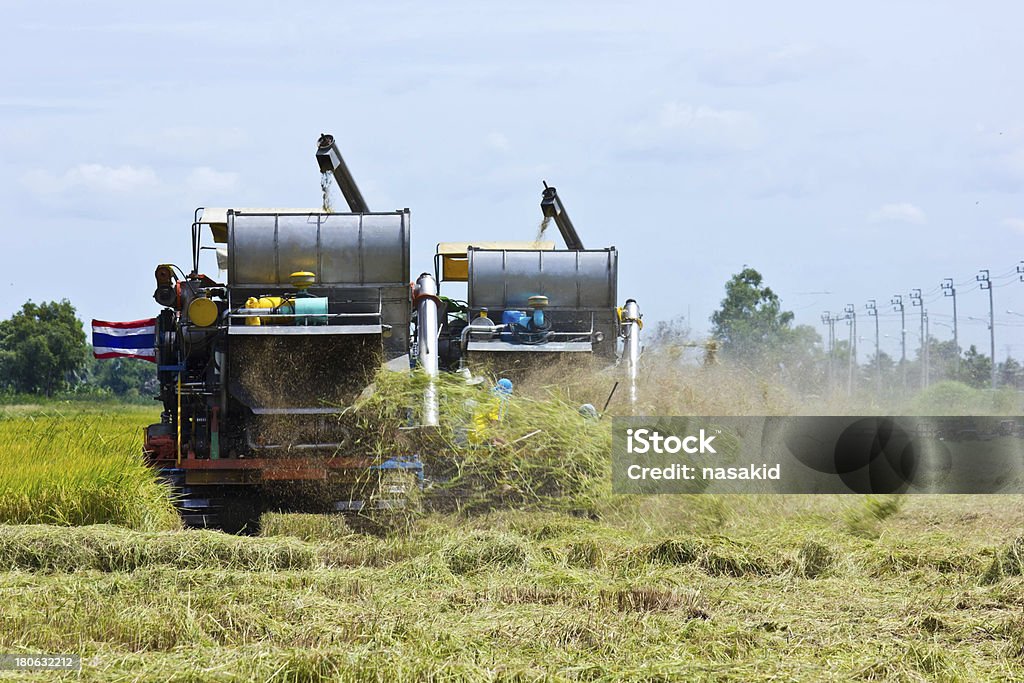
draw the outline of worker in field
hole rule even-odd
[[[468,435],[470,443],[478,445],[486,442],[492,427],[504,419],[507,409],[507,404],[513,393],[513,383],[508,378],[501,378],[492,389],[490,398],[481,405],[477,406],[473,415],[471,428]]]

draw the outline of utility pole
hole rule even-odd
[[[828,326],[828,384],[830,395],[834,389],[834,370],[833,366],[834,352],[834,326],[835,320],[831,315],[830,311],[826,311],[821,315],[821,320],[824,325]]]
[[[875,299],[870,299],[866,305],[869,316],[874,317],[875,323],[875,351],[876,379],[876,398],[881,397],[881,367],[880,352],[879,329],[879,321],[877,307]]]
[[[995,391],[997,383],[997,378],[995,348],[994,317],[994,309],[992,285],[990,278],[990,274],[988,269],[982,269],[976,277],[976,279],[979,283],[979,288],[983,290],[987,289],[989,293],[990,313],[989,327],[990,331],[991,367],[991,389]],[[1018,272],[1021,267],[1018,264]]]
[[[924,348],[924,364],[925,370],[926,386],[930,386],[930,323],[927,311],[925,311],[924,316],[925,334],[926,344]]]
[[[909,294],[913,306],[920,307],[920,353],[921,371],[922,375],[921,380],[921,389],[927,388],[928,384],[927,368],[925,359],[926,349],[925,326],[925,320],[926,310],[923,304],[921,289],[915,288]]]
[[[905,313],[904,305],[902,295],[897,294],[891,299],[891,303],[894,307],[894,310],[900,312],[901,316],[901,359],[900,363],[902,374],[903,393],[906,394],[907,390],[906,355],[906,336]]]
[[[847,323],[850,327],[850,334],[848,354],[848,396],[852,396],[854,383],[854,368],[856,360],[856,313],[854,304],[848,304],[844,310],[846,315]]]
[[[957,310],[956,291],[953,278],[946,278],[941,285],[944,295],[952,299],[953,317],[953,337],[956,356],[955,361],[955,374],[957,379],[959,379],[960,371],[960,349],[958,341],[958,325]]]

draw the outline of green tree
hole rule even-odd
[[[780,299],[771,288],[764,285],[762,275],[754,269],[745,266],[742,271],[732,276],[725,286],[726,294],[717,311],[711,315],[712,335],[719,344],[723,355],[777,374],[794,386],[805,391],[819,391],[824,378],[826,364],[820,336],[810,325],[793,326],[794,313],[782,310]]]
[[[18,392],[43,394],[49,396],[66,387],[69,380],[85,361],[87,351],[86,338],[81,321],[77,318],[76,311],[68,300],[38,304],[29,301],[8,320],[0,321],[0,385]]]
[[[81,384],[103,389],[119,397],[134,400],[144,397],[156,395],[160,389],[156,375],[156,366],[151,362],[139,359],[129,358],[101,359],[88,358],[80,377]]]
[[[991,386],[991,378],[992,362],[990,357],[979,352],[975,345],[971,345],[964,354],[961,366],[961,376],[963,381],[974,388],[985,388]]]
[[[827,372],[827,354],[822,345],[821,337],[814,328],[808,325],[799,325],[792,328],[787,325],[778,332],[767,355],[779,367],[782,377],[796,387],[805,391],[818,391],[824,386]]]
[[[1018,361],[1012,357],[1008,357],[1005,361],[999,364],[997,370],[1000,386],[1019,389],[1024,381],[1024,369]]]
[[[858,383],[860,387],[875,392],[879,375],[881,379],[881,387],[883,395],[892,392],[901,380],[901,376],[897,373],[898,363],[886,352],[880,350],[877,359],[873,349],[861,366]]]
[[[958,380],[956,369],[957,359],[961,352],[960,348],[951,340],[940,341],[934,337],[929,336],[929,383],[932,384],[947,380]]]
[[[766,351],[774,347],[789,329],[793,319],[793,312],[782,311],[779,298],[769,287],[764,286],[761,274],[753,268],[745,267],[741,272],[732,276],[725,286],[726,296],[720,303],[721,308],[713,313],[711,317],[713,335],[720,344],[723,354],[750,359],[763,357]]]

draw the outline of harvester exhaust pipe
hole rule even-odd
[[[338,148],[332,135],[324,133],[319,137],[316,155],[321,173],[332,173],[334,178],[352,213],[369,213],[370,210],[344,160]]]
[[[416,280],[413,297],[417,313],[417,341],[419,365],[430,378],[425,392],[422,422],[423,426],[437,426],[439,418],[437,388],[434,380],[438,375],[438,360],[439,312],[441,303],[438,294],[437,283],[432,274],[424,273]]]
[[[624,327],[626,371],[629,388],[629,398],[631,409],[635,409],[638,397],[638,376],[640,352],[640,332],[642,328],[642,319],[637,302],[633,298],[626,301],[621,314],[621,323]]]
[[[555,187],[548,186],[545,180],[541,206],[543,215],[548,218],[553,218],[569,250],[574,251],[584,251],[584,246],[559,198]]]

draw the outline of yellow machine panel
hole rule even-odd
[[[441,277],[442,281],[463,282],[468,281],[468,259],[467,252],[470,247],[485,249],[508,250],[536,250],[549,251],[554,250],[556,244],[552,241],[481,241],[479,242],[444,242],[438,244],[436,253],[441,259]]]

